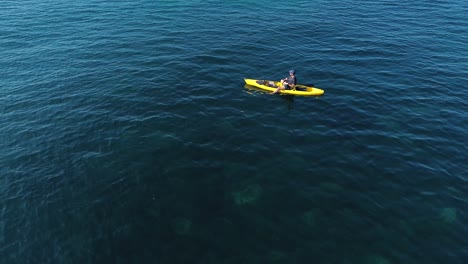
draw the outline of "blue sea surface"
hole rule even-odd
[[[423,0],[419,1],[363,0],[220,1],[172,0],[6,1],[0,2],[0,263],[329,263],[358,264],[468,263],[468,132],[468,1]],[[299,84],[312,84],[326,91],[321,97],[294,97],[269,94],[244,84],[244,78],[278,80],[287,76],[289,69],[296,69]]]

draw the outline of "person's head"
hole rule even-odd
[[[295,70],[289,70],[289,74],[291,75],[295,75]]]

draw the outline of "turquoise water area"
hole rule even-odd
[[[466,1],[336,1],[194,1],[101,1],[27,1],[0,1],[0,263],[363,263],[367,264],[426,263],[467,263],[468,259],[468,162],[467,146],[468,110],[468,6]],[[299,83],[312,84],[325,90],[324,97],[292,97],[268,94],[244,85],[243,78],[278,80],[287,76],[289,69],[296,69]]]

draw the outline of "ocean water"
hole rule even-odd
[[[0,263],[365,263],[369,264],[424,263],[468,263],[468,94],[468,2],[460,0],[414,1],[369,0],[213,1],[178,0],[152,1],[81,1],[0,1]],[[244,85],[243,78],[277,80],[286,77],[289,69],[296,69],[299,83],[312,84],[325,90],[324,97],[292,97],[268,94]]]

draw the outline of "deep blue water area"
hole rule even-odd
[[[460,0],[446,1],[296,0],[275,2],[262,0],[216,1],[175,0],[155,1],[81,1],[0,1],[0,263],[363,263],[367,264],[468,263],[468,71],[468,2]],[[287,76],[289,69],[295,69],[299,83],[312,84],[326,91],[322,97],[293,97],[269,94],[245,85],[243,78],[278,80]]]

